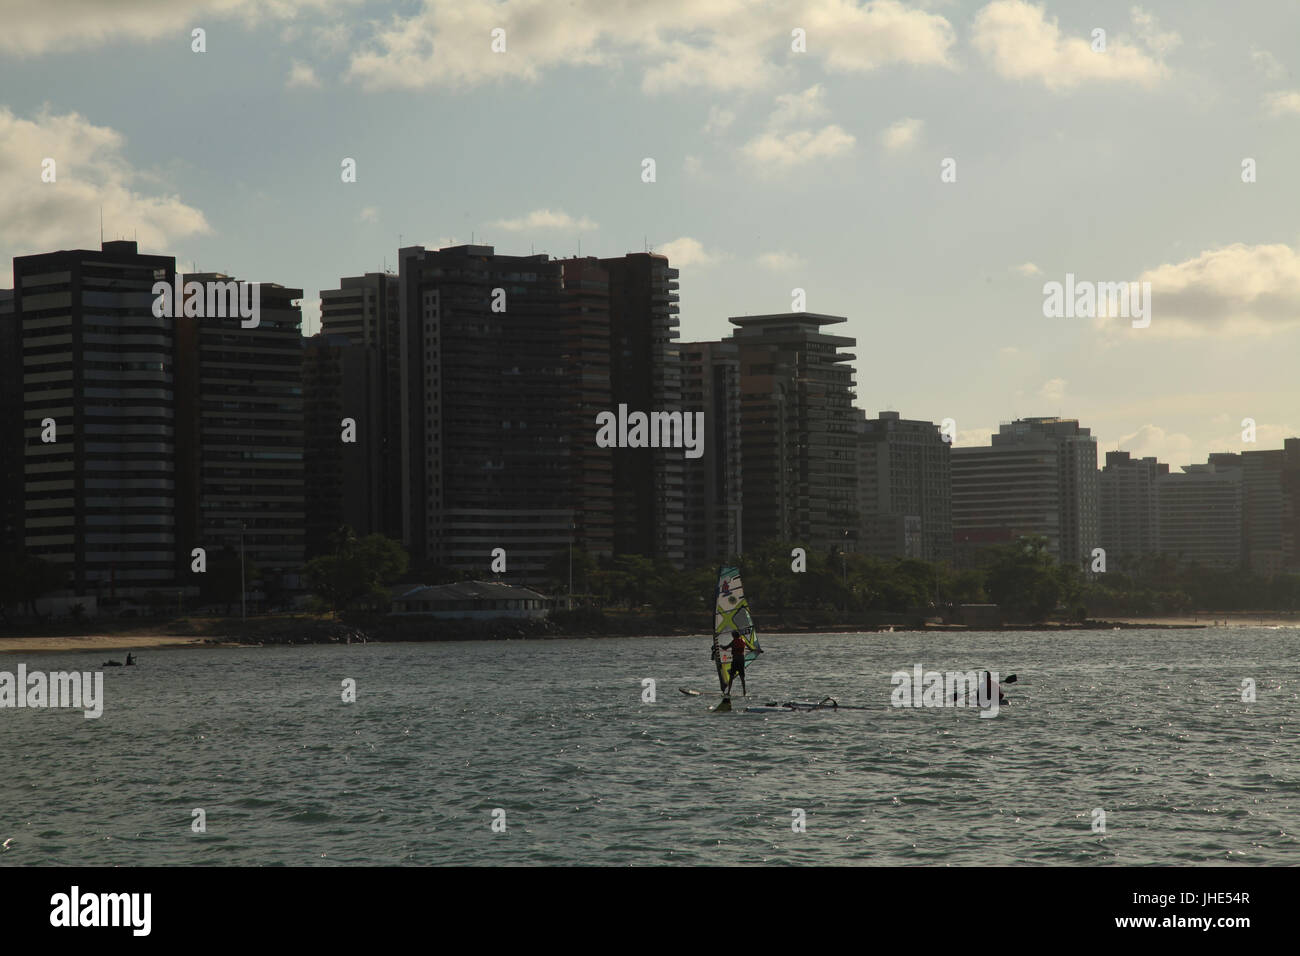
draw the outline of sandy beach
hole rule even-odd
[[[134,651],[174,647],[213,646],[194,636],[125,634],[119,635],[51,636],[27,637],[0,637],[0,653],[22,653],[26,654],[77,651],[81,652]]]
[[[1293,627],[1300,628],[1300,614],[1288,615],[1284,613],[1272,612],[1253,613],[1245,612],[1200,612],[1191,615],[1171,616],[1136,616],[1108,615],[1105,619],[1124,623],[1172,626],[1269,627]]]

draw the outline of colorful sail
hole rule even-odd
[[[731,652],[732,631],[740,632],[748,648],[745,659],[747,666],[756,659],[761,650],[738,568],[734,567],[722,567],[719,572],[715,598],[714,631],[714,640],[717,650],[716,659],[721,687],[725,689],[727,681],[731,678]]]

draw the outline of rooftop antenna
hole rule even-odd
[[[581,250],[581,240],[579,237],[578,242],[578,256],[580,259],[582,255]]]
[[[102,203],[99,208],[100,230],[100,234],[101,248],[104,242],[103,233],[103,224]]]

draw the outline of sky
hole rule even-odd
[[[1208,452],[1275,448],[1300,429],[1300,4],[1291,0],[1091,2],[1008,0],[502,0],[0,0],[0,257],[98,246],[101,208],[105,238],[136,238],[143,252],[176,255],[178,266],[301,288],[307,332],[319,328],[319,292],[346,276],[395,267],[398,245],[492,244],[501,254],[612,255],[661,251],[679,268],[683,341],[729,335],[728,316],[788,312],[799,288],[809,310],[848,318],[835,332],[856,337],[857,405],[932,421],[955,420],[958,445],[984,444],[1000,422],[1039,414],[1076,418],[1098,438],[1100,453],[1118,448],[1180,466],[1205,461]],[[1046,283],[1150,283],[1149,326],[1124,315],[1046,317]],[[355,182],[344,182],[344,160],[355,160]]]

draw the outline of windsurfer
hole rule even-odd
[[[749,649],[743,637],[739,631],[732,631],[732,640],[729,646],[731,653],[731,672],[724,692],[724,696],[729,696],[735,679],[738,675],[742,684],[742,694],[747,696],[747,688],[745,678],[745,656]]]

